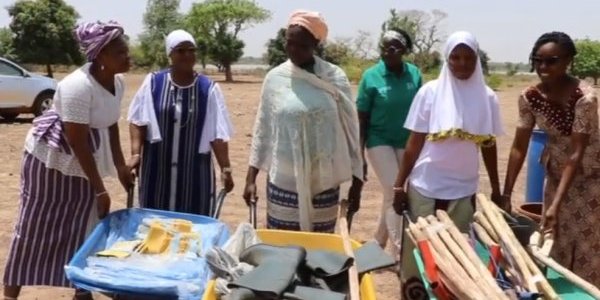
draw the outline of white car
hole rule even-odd
[[[11,61],[0,57],[0,117],[10,120],[15,119],[20,113],[32,113],[37,117],[52,106],[53,97],[57,86],[57,81],[51,78],[35,74],[28,71]]]

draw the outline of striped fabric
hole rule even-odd
[[[268,181],[267,188],[267,228],[272,229],[300,231],[298,204],[298,194],[279,188]],[[314,214],[310,217],[313,221],[313,231],[318,232],[333,233],[335,230],[339,200],[340,188],[338,187],[323,192],[313,197],[312,202],[314,209]]]
[[[6,265],[3,282],[4,286],[17,286],[40,285],[70,287],[70,284],[65,276],[64,267],[84,240],[88,222],[94,202],[94,194],[91,184],[84,178],[64,175],[56,170],[46,168],[42,162],[29,153],[25,152],[23,157],[21,177],[21,201],[19,214]]]
[[[153,75],[152,90],[155,111],[163,140],[156,143],[146,142],[143,148],[140,187],[140,203],[142,207],[164,210],[171,210],[170,205],[172,166],[174,134],[175,130],[179,130],[179,144],[177,156],[177,175],[174,211],[181,212],[208,215],[214,210],[213,204],[215,185],[214,170],[211,153],[199,154],[198,149],[205,120],[208,94],[213,81],[204,76],[198,75],[195,85],[187,88],[181,88],[173,85],[168,75],[168,70],[164,70]],[[175,97],[179,92],[182,96],[181,123],[179,128],[175,128]]]
[[[63,131],[63,124],[57,112],[52,109],[47,111],[42,115],[33,120],[33,135],[40,140],[51,147],[67,154],[71,156],[72,152]],[[100,135],[98,129],[90,128],[89,142],[93,152],[98,150],[100,143]]]

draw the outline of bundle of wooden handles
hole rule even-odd
[[[429,247],[438,270],[441,283],[455,296],[459,299],[477,300],[482,299],[498,300],[509,299],[503,292],[466,238],[459,230],[444,211],[438,210],[435,215],[424,218],[419,217],[415,223],[410,223],[406,232],[416,245],[425,241],[429,243]]]
[[[535,293],[541,293],[544,299],[550,300],[559,299],[559,297],[546,278],[522,245],[521,245],[503,216],[499,207],[489,200],[484,195],[478,194],[477,199],[479,209],[475,214],[475,219],[474,228],[481,242],[490,247],[501,245],[503,256],[508,263],[504,265],[506,270],[510,275],[511,281],[524,291]]]

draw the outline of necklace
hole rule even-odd
[[[196,97],[193,85],[190,89],[190,94],[188,105],[188,113],[185,122],[181,122],[180,128],[186,127],[192,118],[192,115],[195,111],[195,106],[196,102],[195,99]],[[170,95],[171,99],[174,99],[173,104],[175,110],[177,105],[182,106],[183,102],[183,94],[181,88],[175,88],[175,86],[171,85],[170,90]],[[183,111],[179,117],[183,119]]]

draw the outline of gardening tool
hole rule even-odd
[[[549,255],[554,242],[551,234],[547,234],[543,235],[536,231],[531,237],[529,248],[530,248],[531,252],[536,259],[544,265],[553,269],[569,281],[597,299],[600,299],[600,289],[591,284],[558,263],[553,259]]]

